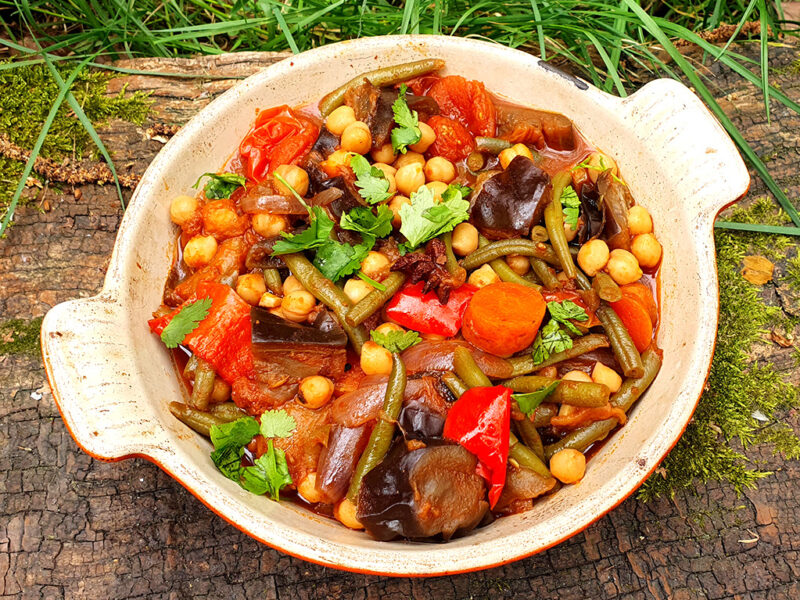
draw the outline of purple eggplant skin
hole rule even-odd
[[[488,510],[484,480],[475,472],[478,459],[461,446],[441,440],[427,440],[425,447],[408,446],[404,439],[398,437],[383,461],[370,471],[364,478],[358,500],[357,517],[369,534],[380,540],[389,540],[399,537],[418,540],[434,538],[446,539],[472,531],[483,519]]]
[[[272,314],[268,310],[258,307],[251,307],[252,337],[253,350],[257,353],[262,349],[266,350],[285,345],[296,346],[300,348],[311,347],[345,348],[348,338],[342,329],[329,326],[319,327],[292,322]]]
[[[350,428],[335,424],[331,428],[327,445],[321,452],[318,460],[317,469],[316,487],[321,494],[325,503],[333,504],[344,498],[359,459],[366,445],[369,438],[371,427],[365,425],[358,427]]]
[[[580,210],[580,227],[576,237],[573,243],[582,245],[589,241],[598,237],[603,233],[605,225],[605,215],[602,201],[597,190],[596,186],[590,183],[584,183],[580,188],[579,197],[581,205]]]
[[[622,249],[630,251],[632,238],[628,227],[627,218],[628,210],[635,203],[627,186],[614,177],[611,171],[607,170],[599,175],[597,182],[597,187],[603,201],[603,207],[605,218],[604,232],[603,237],[606,241],[610,249]]]
[[[549,175],[525,156],[516,156],[504,171],[493,176],[484,183],[471,208],[471,221],[483,235],[490,239],[500,239],[529,236],[532,227],[542,221],[544,210],[552,198],[552,187]]]

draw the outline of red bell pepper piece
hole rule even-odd
[[[494,507],[501,495],[506,480],[506,466],[509,449],[510,415],[510,402],[512,390],[503,386],[472,388],[463,394],[450,408],[445,422],[443,436],[457,442],[478,458],[477,473],[490,483],[489,495],[490,507]]]
[[[464,313],[471,298],[478,288],[468,284],[463,285],[452,290],[446,304],[441,304],[435,292],[422,293],[424,282],[419,282],[415,284],[406,284],[391,298],[386,307],[386,313],[388,317],[402,326],[420,332],[452,337],[456,335],[460,329]]]
[[[196,293],[179,308],[167,315],[150,320],[148,324],[153,332],[159,335],[182,307],[199,299],[211,298],[212,304],[206,318],[199,323],[198,327],[186,336],[183,342],[196,355],[210,364],[226,382],[231,383],[238,377],[247,377],[253,370],[253,360],[251,350],[251,331],[250,306],[240,298],[230,286],[218,283],[205,281],[198,284]]]

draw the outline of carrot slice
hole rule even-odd
[[[502,282],[489,285],[477,291],[473,296],[464,315],[462,331],[465,339],[481,350],[502,357],[507,357],[529,346],[533,341],[543,320],[546,309],[546,302],[537,290],[511,282]]]
[[[626,328],[639,352],[644,351],[651,343],[653,335],[653,324],[647,309],[637,297],[631,294],[623,294],[622,300],[609,304],[618,315]]]
[[[658,309],[652,293],[648,286],[639,282],[629,284],[619,287],[624,294],[634,296],[647,310],[653,325],[656,325],[658,321]]]

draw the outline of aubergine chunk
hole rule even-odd
[[[552,187],[549,175],[525,156],[516,156],[505,170],[485,181],[471,208],[471,221],[483,235],[490,239],[501,239],[529,236],[532,227],[542,221],[545,208],[552,198]]]
[[[519,468],[509,465],[507,469],[506,480],[503,491],[494,508],[494,512],[500,514],[513,514],[531,509],[534,499],[551,491],[556,485],[557,481],[553,477],[546,478],[532,470],[520,467]]]
[[[597,189],[603,201],[603,207],[605,220],[603,237],[611,250],[622,249],[630,251],[632,238],[628,227],[627,216],[629,208],[635,204],[628,187],[616,178],[609,169],[599,175],[597,182]]]
[[[540,149],[544,146],[560,151],[570,151],[576,148],[576,138],[573,124],[565,115],[522,107],[501,105],[497,107],[498,136],[513,143],[523,143],[533,145]]]
[[[390,540],[397,537],[420,539],[441,536],[445,541],[454,535],[468,532],[479,524],[488,510],[484,481],[475,471],[478,459],[461,446],[438,440],[429,440],[427,446],[409,451],[404,439],[398,438],[383,461],[370,471],[363,480],[358,500],[357,517],[371,535],[380,540]]]

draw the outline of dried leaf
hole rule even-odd
[[[789,348],[793,346],[793,341],[794,339],[792,335],[784,336],[774,330],[770,332],[770,337],[775,343],[784,348]]]
[[[763,285],[772,280],[774,268],[774,264],[770,261],[762,256],[745,256],[743,260],[744,266],[742,274],[746,280],[755,285]]]

